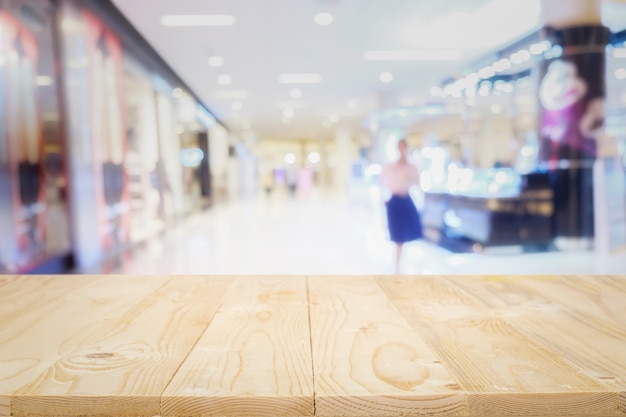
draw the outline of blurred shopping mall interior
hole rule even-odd
[[[233,274],[392,274],[395,249],[388,236],[385,207],[388,196],[380,175],[385,165],[398,159],[397,141],[405,137],[421,181],[410,191],[422,218],[424,238],[406,245],[400,272],[404,274],[626,274],[626,0],[0,0],[0,153],[0,273]]]

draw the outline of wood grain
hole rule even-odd
[[[310,348],[310,339],[306,284],[305,277],[256,277],[236,279],[225,296],[218,313],[179,370],[163,394],[162,415],[191,417],[196,416],[313,416],[313,379]]]
[[[63,357],[13,395],[12,416],[70,416],[103,415],[152,416],[160,414],[160,396],[167,384],[206,327],[219,306],[219,301],[227,285],[227,281],[200,277],[174,277],[167,280],[147,295],[128,303],[134,297],[127,293],[130,289],[121,279],[111,280],[109,284],[108,303],[116,299],[125,300],[128,304],[120,313],[102,316],[91,316],[93,322],[76,332],[68,333],[58,348]]]
[[[373,279],[369,277],[348,277],[338,278],[314,277],[309,279],[311,306],[311,317],[313,360],[315,372],[316,416],[345,416],[432,415],[456,415],[465,412],[465,398],[459,391],[460,387],[441,364],[435,355],[392,305]]]
[[[103,417],[109,415],[132,417],[300,417],[411,416],[424,415],[478,417],[626,417],[626,277],[609,276],[325,277],[242,277],[0,276],[0,417]]]
[[[72,276],[34,276],[22,277],[2,287],[0,309],[0,357],[0,395],[11,395],[21,387],[31,382],[55,362],[64,356],[72,346],[65,344],[74,333],[93,328],[98,322],[116,317],[125,312],[129,305],[146,297],[164,283],[165,279],[156,277],[146,278],[127,278]],[[121,293],[117,288],[123,285],[128,291]]]
[[[608,415],[616,413],[618,406],[616,393],[607,392],[606,386],[583,374],[572,364],[547,347],[520,331],[496,311],[492,310],[472,293],[464,291],[441,277],[378,279],[380,284],[414,328],[423,335],[467,394],[468,411],[470,415],[499,416],[531,415],[548,411],[554,416],[585,414]]]
[[[532,278],[495,281],[472,277],[450,280],[455,285],[466,290],[479,298],[497,314],[503,317],[521,331],[548,348],[563,359],[573,364],[579,372],[593,378],[598,384],[606,385],[613,390],[626,390],[626,351],[624,343],[626,339],[626,294],[621,294],[612,287],[597,285],[598,280],[582,280],[574,277]]]
[[[0,395],[0,416],[3,417],[7,417],[11,415],[10,406],[11,402],[11,398],[8,396],[4,396]]]

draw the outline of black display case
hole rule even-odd
[[[487,170],[483,171],[472,171],[473,180],[470,185],[461,190],[450,191],[449,187],[425,192],[422,218],[426,239],[455,252],[471,252],[496,251],[506,248],[518,251],[546,251],[551,249],[553,237],[553,217],[554,209],[553,194],[550,184],[550,178],[547,173],[517,174],[510,170]]]

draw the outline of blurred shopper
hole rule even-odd
[[[292,164],[287,166],[285,174],[286,174],[286,180],[289,190],[290,195],[293,197],[295,194],[297,188],[298,176],[298,168]]]
[[[274,185],[274,171],[271,169],[266,169],[261,175],[261,185],[263,188],[267,196],[270,196]]]
[[[399,158],[396,162],[383,166],[382,179],[391,196],[385,203],[390,240],[396,244],[395,271],[397,275],[400,271],[400,263],[403,245],[404,243],[417,240],[422,237],[422,226],[420,216],[410,194],[411,187],[419,184],[419,173],[417,167],[407,159],[407,143],[405,139],[401,139],[398,143]]]
[[[305,165],[300,168],[298,175],[298,182],[297,187],[301,196],[305,197],[309,196],[313,186],[313,171],[311,167]]]

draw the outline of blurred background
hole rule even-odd
[[[401,271],[408,274],[626,273],[626,1],[604,0],[213,0],[0,0],[0,221],[0,273],[267,274],[387,274],[393,271],[393,246],[388,239],[380,176],[383,165],[397,159],[397,140],[406,137],[422,181],[412,192],[422,216],[426,237],[407,246]]]

